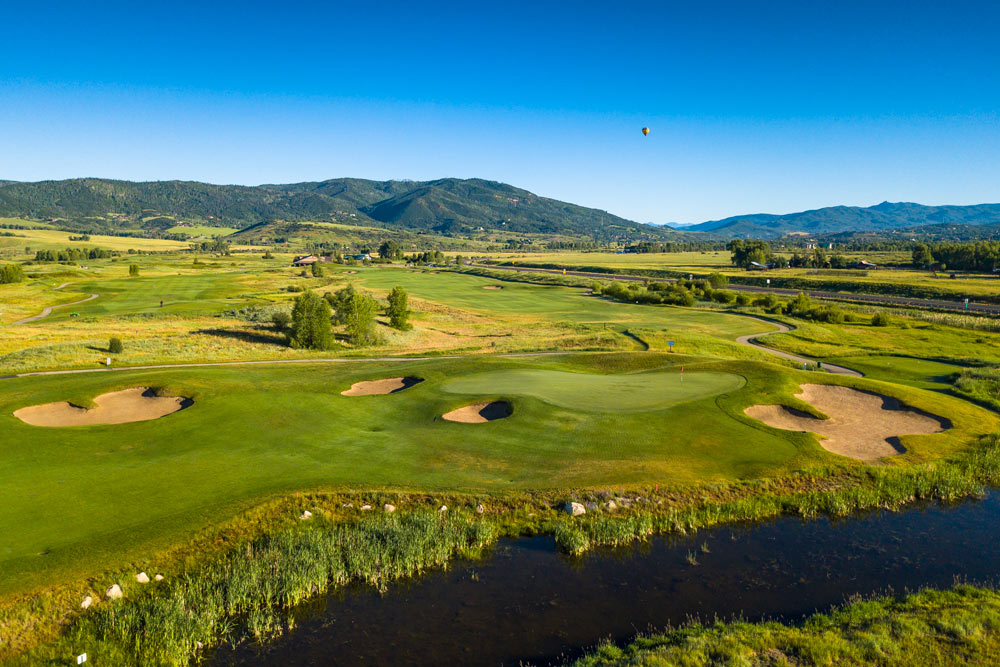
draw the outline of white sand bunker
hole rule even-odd
[[[66,402],[59,402],[27,407],[13,412],[14,416],[26,423],[34,426],[57,427],[105,424],[117,424],[157,419],[173,413],[191,405],[191,400],[183,397],[158,397],[149,387],[137,387],[104,394],[93,399],[96,407],[89,409],[76,406]]]
[[[500,290],[504,289],[504,287],[500,285],[487,285],[482,287],[484,288],[482,289],[489,290]]]
[[[423,381],[423,378],[411,377],[396,377],[379,380],[358,382],[353,384],[350,389],[340,392],[345,396],[383,395],[402,391]]]
[[[509,417],[513,411],[511,405],[505,401],[493,401],[495,402],[482,403],[466,406],[444,414],[442,418],[449,421],[465,423],[484,423]]]
[[[903,406],[897,399],[841,386],[805,384],[796,396],[828,416],[826,420],[818,419],[806,413],[778,405],[755,405],[744,410],[747,415],[776,428],[816,433],[825,437],[819,441],[823,448],[833,453],[861,460],[872,460],[904,453],[906,449],[900,444],[898,436],[909,434],[924,434],[940,432],[951,426],[947,421]]]

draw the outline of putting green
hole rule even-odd
[[[442,386],[448,393],[469,394],[515,395],[531,396],[554,405],[579,410],[603,412],[637,412],[655,410],[740,388],[745,380],[739,375],[716,372],[661,372],[607,375],[538,369],[511,369],[486,372],[453,379]]]

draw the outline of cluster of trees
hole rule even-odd
[[[68,249],[55,251],[50,249],[36,251],[34,262],[72,262],[86,260],[109,258],[113,256],[112,251],[101,248],[66,248]]]
[[[407,262],[418,265],[429,264],[443,264],[446,260],[445,256],[440,250],[434,250],[419,253],[415,253],[406,257]]]
[[[387,240],[380,245],[378,249],[378,254],[382,259],[395,260],[402,259],[403,253],[398,243],[394,240]]]
[[[767,241],[735,239],[728,244],[728,249],[731,253],[731,263],[738,267],[746,269],[750,267],[751,263],[767,264],[774,260],[774,256],[770,245]]]
[[[225,255],[231,255],[230,243],[220,236],[216,236],[210,241],[206,241],[191,244],[191,250],[197,252],[210,252]]]
[[[723,289],[728,285],[728,279],[720,273],[713,273],[709,278],[690,282],[683,279],[670,283],[653,281],[624,283],[616,282],[606,285],[594,283],[591,288],[593,292],[619,301],[642,304],[661,304],[691,306],[698,300],[709,301],[725,304],[740,303],[745,306],[750,302],[741,303],[740,298],[746,296]]]
[[[2,264],[0,267],[0,284],[7,284],[23,282],[25,279],[25,275],[21,266],[17,264]]]
[[[666,242],[640,241],[640,242],[628,245],[623,249],[627,253],[661,253],[726,250],[728,245],[723,242],[676,242],[672,241]]]
[[[272,317],[272,321],[278,330],[287,332],[288,341],[292,347],[302,349],[330,349],[334,343],[333,324],[344,326],[346,339],[353,345],[360,347],[378,344],[381,340],[375,318],[381,309],[388,317],[390,326],[400,330],[407,330],[413,328],[409,321],[408,295],[400,285],[390,292],[386,308],[381,308],[379,302],[368,294],[358,292],[351,284],[339,291],[322,297],[311,291],[305,291],[296,298],[291,316],[284,312],[276,312]]]
[[[1000,267],[1000,241],[979,241],[968,243],[936,243],[932,244],[918,243],[912,249],[912,262],[915,267],[922,268],[930,267],[935,264],[940,264],[942,269],[984,272],[991,272]]]

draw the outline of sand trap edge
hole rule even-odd
[[[480,424],[507,418],[513,414],[513,406],[507,401],[501,400],[474,404],[458,408],[442,415],[442,419],[453,422]]]
[[[344,396],[354,396],[385,395],[393,393],[397,393],[423,382],[423,378],[412,376],[388,378],[377,380],[363,381],[352,384],[350,388],[340,393]]]
[[[95,408],[84,408],[64,401],[25,407],[15,411],[12,415],[27,425],[42,427],[62,427],[121,424],[155,420],[183,410],[195,404],[192,399],[180,396],[167,397],[157,395],[150,387],[134,387],[98,395],[94,400]]]

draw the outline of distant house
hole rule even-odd
[[[765,271],[771,268],[770,265],[764,264],[759,263],[751,261],[748,266],[748,270],[753,271]]]
[[[860,260],[857,265],[857,269],[870,270],[876,270],[878,266],[874,263],[868,262],[864,260]]]
[[[294,259],[292,266],[297,267],[302,267],[310,265],[321,261],[320,258],[314,255],[308,255],[304,256],[299,256]]]
[[[360,261],[371,261],[372,257],[369,253],[365,253],[361,254],[357,254],[353,256],[353,259]]]

